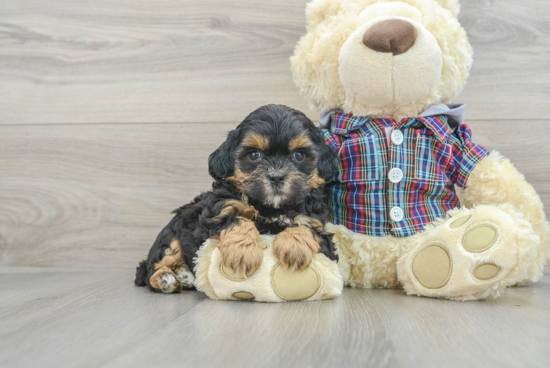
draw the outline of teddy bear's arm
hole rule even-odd
[[[494,150],[478,163],[468,178],[466,189],[462,190],[463,204],[469,208],[480,205],[493,205],[510,204],[514,210],[523,214],[526,220],[532,224],[534,230],[540,239],[540,246],[537,257],[537,266],[533,268],[529,278],[533,279],[542,269],[549,251],[550,226],[546,220],[542,201],[534,189],[517,170],[510,161]]]

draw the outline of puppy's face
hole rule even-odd
[[[335,155],[325,144],[321,133],[305,115],[288,107],[277,105],[267,105],[253,112],[233,131],[229,133],[227,141],[210,156],[209,167],[210,173],[215,179],[231,181],[242,193],[269,206],[277,208],[300,204],[311,191],[321,186],[328,180],[332,178],[336,169]]]

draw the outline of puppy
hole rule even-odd
[[[190,203],[174,211],[176,215],[159,234],[150,251],[146,260],[141,262],[137,269],[135,283],[138,287],[147,285],[154,291],[169,293],[193,287],[195,258],[200,247],[209,238],[218,237],[220,241],[219,249],[224,267],[243,277],[249,277],[262,265],[263,249],[260,244],[260,234],[276,234],[273,244],[274,253],[282,265],[293,270],[307,268],[316,253],[321,252],[332,260],[337,261],[331,234],[324,231],[324,224],[329,220],[330,212],[323,195],[324,183],[333,178],[337,167],[336,155],[325,145],[322,134],[303,113],[282,105],[268,105],[255,110],[234,130],[229,133],[227,139],[209,158],[209,173],[215,179],[211,190],[201,194]]]

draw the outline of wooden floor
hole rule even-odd
[[[132,285],[132,270],[85,270],[42,268],[0,268],[0,367],[152,367],[386,367],[550,367],[550,268],[539,283],[526,287],[509,289],[502,297],[494,301],[472,302],[454,302],[407,296],[400,290],[345,289],[343,296],[334,300],[277,304],[214,301],[195,291],[187,291],[181,294],[161,295]]]

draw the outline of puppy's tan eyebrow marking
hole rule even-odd
[[[253,133],[248,135],[243,139],[243,140],[242,144],[248,147],[255,148],[262,150],[267,150],[269,147],[269,142],[267,138],[267,137],[257,134]]]
[[[289,144],[289,150],[292,151],[296,149],[301,148],[309,147],[313,145],[313,142],[308,138],[304,132],[300,136],[292,140]]]

